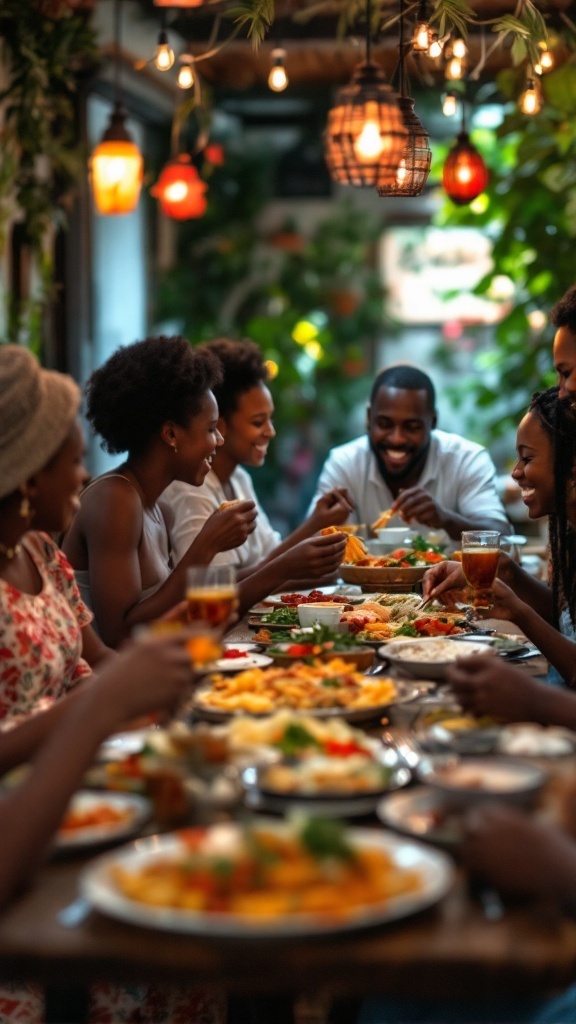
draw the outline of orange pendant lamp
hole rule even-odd
[[[207,206],[207,200],[205,194],[208,186],[200,177],[188,154],[180,154],[175,158],[169,161],[163,169],[155,186],[150,193],[159,200],[162,211],[166,216],[179,220],[199,218],[205,213]]]
[[[462,100],[462,129],[458,135],[456,142],[448,155],[443,170],[443,184],[446,192],[451,200],[458,205],[466,205],[472,201],[485,190],[489,181],[489,172],[481,155],[471,141],[465,127],[465,104]]]
[[[143,175],[143,161],[141,153],[129,134],[125,126],[126,115],[120,99],[119,75],[120,35],[120,11],[119,0],[115,0],[114,11],[115,69],[115,102],[109,125],[100,143],[95,147],[90,160],[90,178],[97,212],[103,215],[121,215],[133,212],[138,204]]]

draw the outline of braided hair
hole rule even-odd
[[[576,463],[576,422],[569,401],[557,398],[559,390],[556,386],[534,394],[528,410],[536,414],[542,427],[550,438],[554,455],[553,463],[554,477],[555,511],[549,518],[549,527],[551,562],[551,577],[554,623],[559,628],[561,611],[567,607],[572,624],[576,627],[576,533],[569,520],[569,506],[574,497],[572,493]]]

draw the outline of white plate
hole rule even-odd
[[[151,810],[149,802],[142,797],[132,794],[103,792],[80,790],[73,796],[68,810],[83,812],[104,805],[123,812],[129,812],[129,817],[123,817],[116,822],[79,828],[64,832],[57,832],[55,840],[55,849],[65,850],[98,844],[112,842],[118,839],[124,839],[135,834],[150,816]]]
[[[232,649],[241,651],[246,654],[259,652],[261,646],[257,643],[247,642],[240,642],[236,643],[232,642],[228,642],[223,645],[225,650],[229,650]]]
[[[415,842],[373,829],[351,828],[348,833],[351,843],[387,851],[398,866],[418,871],[422,880],[421,889],[353,912],[348,916],[337,921],[308,914],[263,919],[243,918],[232,914],[199,912],[147,905],[130,900],[117,889],[110,876],[110,868],[120,865],[129,870],[137,870],[167,857],[180,855],[187,850],[175,833],[146,838],[97,859],[87,866],[80,878],[80,893],[99,911],[131,924],[201,936],[241,938],[308,936],[345,932],[400,919],[436,903],[447,893],[452,884],[454,871],[451,860],[443,853]],[[287,826],[275,822],[268,825],[282,831]]]
[[[258,653],[248,653],[243,657],[229,659],[223,658],[216,661],[205,667],[205,671],[215,671],[220,673],[227,672],[237,672],[250,669],[267,667],[272,664],[273,659],[266,655]]]
[[[367,707],[352,708],[348,707],[320,708],[291,708],[295,713],[308,715],[319,718],[341,718],[350,723],[359,723],[369,721],[385,713],[391,706],[406,703],[417,698],[421,692],[418,686],[402,681],[395,681],[396,693],[392,700],[386,703]],[[197,690],[192,705],[192,709],[198,718],[213,722],[224,722],[238,716],[245,716],[261,718],[274,714],[280,708],[274,708],[258,714],[241,709],[229,711],[212,706],[202,699],[209,695],[210,690]]]

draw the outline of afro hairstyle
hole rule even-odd
[[[216,338],[200,346],[199,351],[206,351],[217,356],[223,371],[222,380],[213,388],[221,417],[226,419],[237,409],[239,396],[255,387],[268,382],[269,376],[262,351],[257,344],[248,339],[234,340],[226,338]]]
[[[131,455],[140,455],[146,450],[165,422],[171,421],[185,428],[192,418],[201,412],[206,394],[221,380],[222,372],[218,359],[208,351],[192,348],[186,338],[179,336],[156,336],[118,349],[89,379],[86,385],[87,417],[94,431],[101,436],[103,449],[112,454],[127,452]]]

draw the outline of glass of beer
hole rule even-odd
[[[462,566],[463,572],[467,582],[473,591],[473,606],[479,608],[490,608],[492,597],[491,589],[496,576],[500,550],[499,546],[500,534],[496,531],[464,531],[461,536]]]
[[[186,597],[188,608],[188,618],[191,623],[203,623],[212,629],[225,627],[237,605],[237,588],[235,567],[231,565],[191,566],[187,571]]]

